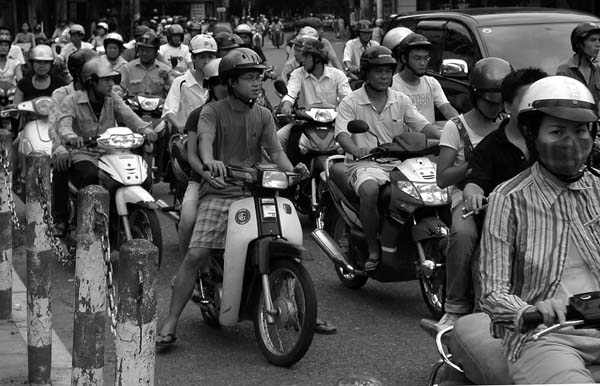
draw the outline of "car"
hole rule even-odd
[[[571,10],[544,8],[512,7],[498,7],[496,8],[478,8],[442,11],[428,11],[405,14],[394,17],[389,24],[388,31],[396,27],[406,27],[425,36],[432,44],[428,73],[440,81],[448,99],[459,112],[466,112],[471,107],[468,92],[468,72],[478,60],[487,57],[500,57],[510,62],[514,68],[538,67],[550,74],[555,74],[558,65],[573,55],[570,40],[571,31],[579,24],[587,21],[600,22],[596,15]]]
[[[320,19],[324,28],[332,28],[332,25],[335,19],[335,15],[328,13],[318,13],[320,14],[316,14],[316,17]]]

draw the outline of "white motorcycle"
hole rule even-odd
[[[253,196],[235,201],[229,209],[225,249],[223,255],[212,256],[208,272],[200,273],[195,287],[200,298],[194,300],[199,304],[204,320],[211,326],[232,326],[243,320],[253,320],[255,335],[262,351],[269,362],[278,366],[291,366],[303,357],[311,344],[315,330],[317,311],[317,298],[311,277],[303,265],[302,228],[294,206],[289,200],[278,196],[277,192],[300,181],[298,173],[288,173],[278,170],[275,165],[266,164],[253,167],[240,167],[228,166],[228,179],[245,183]]]
[[[113,127],[98,136],[86,141],[86,145],[89,150],[96,149],[100,154],[98,165],[98,172],[99,184],[106,188],[110,193],[109,236],[113,249],[117,249],[126,241],[136,238],[147,239],[157,246],[159,253],[159,267],[162,259],[162,237],[161,228],[157,213],[158,206],[154,198],[149,191],[151,184],[148,166],[142,155],[135,154],[132,150],[144,146],[144,137],[140,134],[135,133],[126,127]],[[69,182],[69,229],[76,229],[77,188]]]

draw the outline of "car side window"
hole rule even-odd
[[[481,57],[478,49],[476,45],[473,41],[469,32],[464,26],[456,22],[450,21],[446,24],[446,37],[443,49],[443,59],[463,59],[467,64],[470,71],[473,66]]]
[[[445,38],[445,27],[448,22],[440,20],[426,20],[418,23],[414,30],[415,32],[423,35],[430,41],[431,45],[430,53],[431,59],[428,66],[429,70],[436,73],[439,73],[443,58],[442,53],[442,49]]]

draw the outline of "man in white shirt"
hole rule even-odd
[[[192,67],[192,61],[190,51],[188,45],[182,44],[185,31],[182,26],[178,24],[172,24],[167,31],[167,43],[160,46],[159,51],[159,56],[173,69],[181,74]]]
[[[399,91],[409,96],[421,114],[425,116],[429,122],[435,122],[435,108],[437,108],[446,120],[458,115],[457,111],[449,102],[444,93],[440,84],[435,78],[425,75],[430,58],[430,49],[431,43],[423,36],[419,34],[413,33],[404,38],[396,48],[394,52],[396,60],[403,64],[402,70],[393,76],[392,89]],[[443,126],[443,122],[439,122],[440,126]]]
[[[371,23],[367,20],[360,20],[357,24],[356,28],[359,36],[346,42],[344,49],[343,58],[344,69],[348,72],[354,73],[358,71],[360,67],[360,60],[361,56],[366,49],[379,45],[380,44],[372,39],[372,30]]]
[[[69,33],[71,42],[65,45],[62,49],[60,53],[64,63],[66,63],[69,56],[80,49],[85,48],[90,49],[94,49],[93,45],[89,43],[82,41],[85,36],[85,30],[83,26],[78,24],[73,24],[70,28]]]

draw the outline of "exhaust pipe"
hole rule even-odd
[[[155,202],[158,206],[160,211],[167,214],[170,217],[177,222],[178,222],[180,218],[179,214],[175,211],[173,206],[169,206],[164,200],[160,199]]]
[[[355,271],[354,267],[348,263],[344,254],[340,249],[338,245],[327,232],[323,229],[315,229],[310,235],[317,244],[337,267],[345,269],[349,272],[354,273]]]

